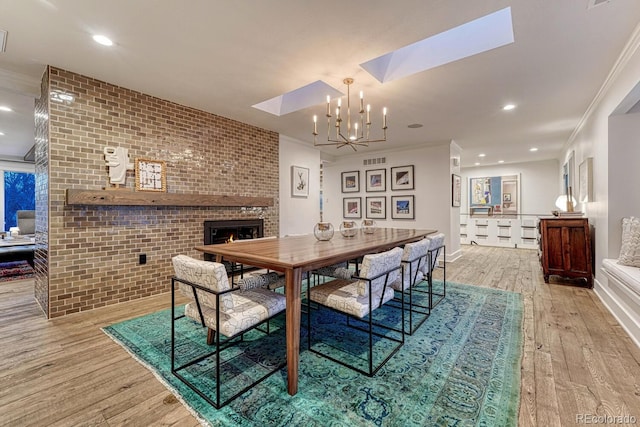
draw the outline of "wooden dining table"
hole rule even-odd
[[[367,234],[360,230],[354,237],[343,237],[338,231],[329,241],[318,241],[313,234],[264,239],[240,240],[229,243],[196,246],[195,249],[204,253],[215,255],[217,262],[230,261],[285,273],[287,366],[288,374],[288,394],[295,395],[298,389],[298,377],[301,310],[301,285],[303,274],[319,268],[354,259],[370,253],[376,253],[419,240],[437,231],[429,229],[412,229],[376,228],[372,234]]]

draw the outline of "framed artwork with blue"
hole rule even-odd
[[[415,219],[415,199],[413,195],[408,195],[404,196],[391,196],[391,204],[392,210],[391,215],[392,219]]]

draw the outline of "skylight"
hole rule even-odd
[[[323,81],[319,80],[307,85],[251,106],[277,116],[281,116],[295,111],[326,102],[327,94],[332,98],[345,95],[343,93],[335,89]]]
[[[480,53],[506,45],[514,42],[511,9],[508,7],[498,11],[391,52],[361,64],[363,68],[382,83],[388,82]]]

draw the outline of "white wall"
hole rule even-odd
[[[640,159],[640,113],[612,116],[609,120],[609,148],[608,195],[609,199],[608,208],[608,247],[607,258],[618,258],[621,243],[621,226],[623,217],[633,216],[640,217],[640,192],[637,187],[640,182],[640,169],[637,164]]]
[[[280,236],[291,234],[301,234],[312,233],[315,225],[320,219],[320,152],[307,144],[280,134],[279,155],[280,185],[279,192]],[[309,168],[309,197],[292,197],[291,186],[292,179],[290,170],[293,165]]]
[[[640,26],[638,26],[589,109],[562,154],[561,159],[568,157],[571,152],[575,153],[575,166],[580,165],[587,157],[593,157],[593,170],[594,200],[582,206],[595,230],[595,281],[594,288],[595,292],[636,342],[640,342],[640,336],[633,337],[633,331],[640,327],[634,320],[640,313],[629,314],[625,294],[617,283],[607,280],[606,275],[600,270],[603,258],[616,258],[619,252],[618,242],[620,238],[617,229],[620,225],[620,215],[629,208],[636,209],[632,206],[614,206],[630,192],[638,192],[636,187],[640,179],[640,173],[637,163],[639,134],[633,135],[633,127],[622,129],[617,126],[624,126],[625,118],[611,117],[626,112],[638,101],[640,74]],[[635,211],[633,216],[640,216],[640,211]],[[621,111],[623,105],[630,106]],[[636,99],[629,99],[632,94]],[[610,135],[614,140],[609,141]],[[614,126],[610,130],[610,123]]]
[[[599,282],[607,283],[604,275],[599,271],[602,259],[611,256],[616,257],[617,253],[609,254],[609,221],[616,223],[620,218],[609,218],[609,188],[616,188],[620,191],[637,191],[634,186],[638,183],[637,167],[628,169],[623,165],[617,165],[615,158],[613,163],[609,163],[609,118],[616,109],[640,81],[640,26],[635,32],[626,52],[622,54],[618,64],[614,68],[590,110],[586,113],[582,124],[576,132],[571,142],[566,148],[561,158],[565,158],[573,150],[575,154],[576,167],[588,157],[593,157],[593,169],[594,201],[587,203],[583,208],[595,230],[595,258],[596,288]],[[623,175],[623,182],[609,184],[609,169],[618,169]],[[617,150],[623,150],[623,156],[630,147],[611,147]],[[637,137],[632,143],[638,145]],[[636,212],[636,216],[640,216],[640,212]],[[614,194],[613,199],[618,197]]]
[[[520,214],[527,215],[550,215],[552,210],[556,209],[555,202],[560,190],[559,183],[561,179],[557,160],[547,160],[532,162],[462,168],[461,173],[463,178],[462,189],[461,213],[467,213],[469,205],[469,178],[515,175],[519,175],[520,183],[519,199],[520,203]]]
[[[460,216],[463,194],[461,196],[461,207],[453,207],[453,193],[451,189],[449,192],[450,199],[449,204],[451,207],[449,213],[449,231],[444,233],[448,234],[447,251],[447,256],[454,260],[462,255],[460,240]],[[456,143],[452,141],[449,147],[450,153],[450,158],[449,162],[450,168],[450,175],[452,179],[452,174],[461,176],[461,170],[460,161],[462,150]],[[451,178],[449,182],[451,188],[453,184]]]
[[[459,220],[454,239],[451,241],[451,152],[450,143],[444,143],[440,145],[421,148],[350,155],[341,159],[338,155],[336,162],[324,163],[324,220],[332,223],[337,231],[343,218],[343,197],[361,197],[363,214],[365,211],[366,197],[386,196],[387,219],[375,219],[376,223],[379,227],[402,228],[418,228],[437,229],[447,235],[447,260],[454,260],[453,256],[459,252]],[[414,165],[415,190],[391,191],[390,174],[391,167],[405,166]],[[391,196],[415,195],[415,219],[391,219]],[[387,188],[385,192],[366,193],[365,170],[386,169],[387,179]],[[360,170],[360,193],[341,193],[341,172]],[[379,158],[386,157],[386,164],[363,165],[364,159]],[[356,220],[359,224],[364,218],[364,214],[363,218]]]

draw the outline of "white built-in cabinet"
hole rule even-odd
[[[487,216],[473,216],[462,214],[460,221],[460,244],[471,244],[475,243],[479,245],[536,249],[538,245],[538,234],[537,230],[538,216],[534,215],[520,215],[511,217]]]

